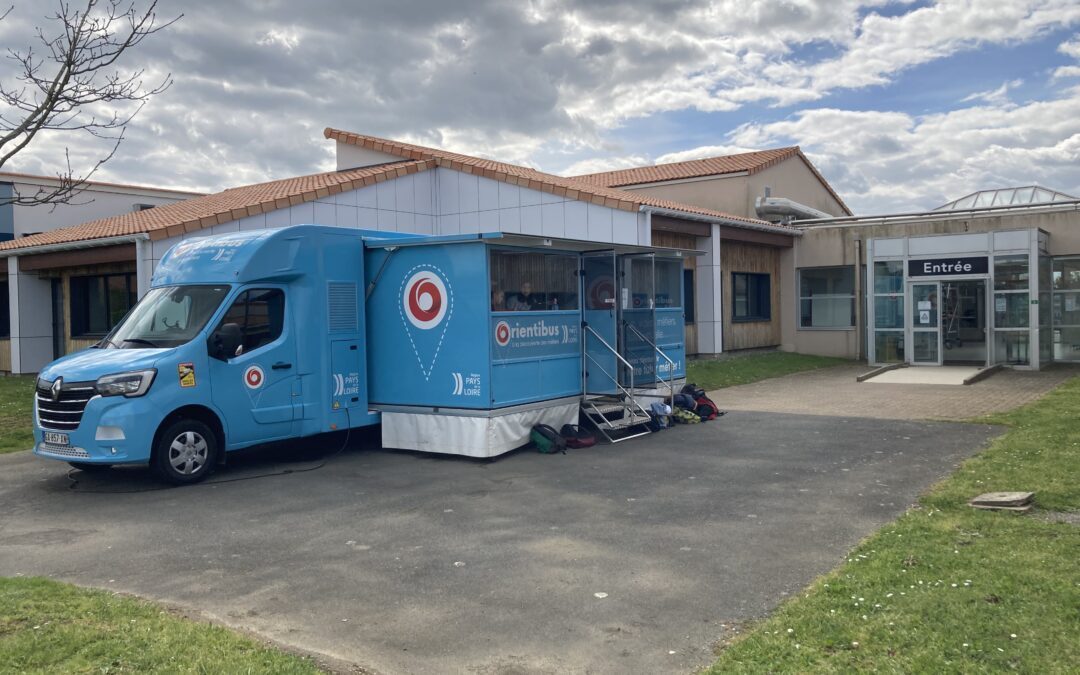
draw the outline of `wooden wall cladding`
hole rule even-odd
[[[774,346],[781,344],[780,263],[780,249],[726,240],[721,243],[723,334],[723,347],[724,351]],[[732,321],[733,295],[732,274],[740,272],[770,274],[770,321],[736,322]]]

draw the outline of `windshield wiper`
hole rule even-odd
[[[124,342],[130,342],[134,343],[143,344],[153,348],[158,348],[159,346],[153,342],[149,340],[141,338],[126,338],[121,341]]]

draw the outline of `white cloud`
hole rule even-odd
[[[174,75],[175,85],[144,108],[117,156],[98,177],[206,190],[331,168],[333,147],[321,137],[322,127],[333,126],[419,142],[562,172],[597,171],[647,161],[631,138],[624,147],[612,147],[613,132],[633,119],[686,110],[721,112],[762,105],[809,106],[838,90],[886,85],[908,68],[981,47],[1014,44],[1080,23],[1080,4],[1073,0],[941,0],[928,8],[890,0],[532,0],[526,4],[489,0],[402,0],[392,3],[335,4],[327,0],[308,0],[300,13],[293,2],[264,2],[258,8],[217,0],[161,0],[160,15],[184,11],[185,18],[132,53],[131,66]],[[839,128],[790,128],[783,142],[810,146],[842,182],[860,194],[889,195],[886,204],[921,198],[909,183],[870,186],[882,163],[929,121],[904,114],[815,110],[794,117],[804,125],[829,117]],[[69,145],[74,159],[92,161],[95,147],[87,139],[44,137],[12,167],[51,174]],[[710,154],[776,145],[782,126],[750,125],[725,138],[721,128],[700,143],[716,147]],[[0,24],[0,43],[14,47],[25,44],[39,15],[21,5]],[[974,110],[1006,110],[1011,84],[967,98]],[[1034,142],[1034,128],[1020,136],[1026,148],[1051,148],[1068,136]],[[689,135],[687,128],[666,129],[669,147]],[[1065,55],[1076,56],[1080,38],[1059,47]],[[10,63],[0,59],[0,78],[10,81]],[[1074,75],[1080,64],[1059,68],[1059,78]],[[845,124],[856,125],[858,143],[846,133]]]
[[[576,162],[562,171],[562,175],[572,176],[603,172],[636,167],[642,166],[650,163],[649,159],[642,155],[627,155],[623,156],[590,158]]]
[[[1059,45],[1058,51],[1080,61],[1080,37],[1074,37],[1073,39]],[[1080,77],[1080,65],[1070,65],[1057,67],[1053,74],[1054,79]]]
[[[1058,48],[1058,51],[1071,57],[1080,60],[1080,35],[1067,42],[1060,44]]]
[[[1064,90],[1058,98],[1019,105],[1004,101],[922,116],[893,112],[816,109],[802,111],[790,119],[775,123],[744,125],[728,137],[735,146],[762,147],[798,143],[857,213],[894,212],[933,207],[978,189],[1037,183],[1080,195],[1080,86]]]
[[[995,104],[1005,104],[1009,102],[1009,98],[1008,94],[1010,89],[1017,88],[1023,84],[1023,80],[1017,79],[1004,83],[996,89],[973,93],[961,99],[961,103],[980,101]]]

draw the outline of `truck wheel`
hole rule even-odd
[[[206,424],[194,419],[181,419],[167,427],[161,434],[151,462],[152,468],[159,477],[168,482],[179,485],[196,483],[204,479],[211,471],[217,456],[218,444],[216,436]]]
[[[78,470],[90,473],[97,472],[102,472],[111,469],[113,465],[107,464],[86,463],[80,462],[69,462],[69,465]]]

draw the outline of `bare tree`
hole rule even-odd
[[[118,65],[128,51],[139,46],[144,40],[180,19],[183,15],[161,22],[155,13],[157,0],[152,0],[145,11],[138,11],[133,3],[122,0],[86,0],[85,7],[73,8],[70,2],[59,0],[57,12],[45,18],[56,28],[56,34],[48,34],[39,26],[35,31],[38,53],[32,45],[23,51],[8,49],[7,56],[17,67],[11,83],[0,82],[0,168],[44,131],[88,136],[109,141],[112,147],[87,169],[77,174],[72,168],[69,150],[65,148],[65,169],[57,172],[58,186],[40,189],[33,195],[17,195],[3,203],[26,205],[67,203],[84,188],[88,179],[114,155],[124,137],[126,127],[151,97],[162,92],[172,84],[171,74],[166,74],[157,85],[149,86],[143,83],[144,69],[121,70]],[[11,7],[0,15],[0,22],[13,12]]]

